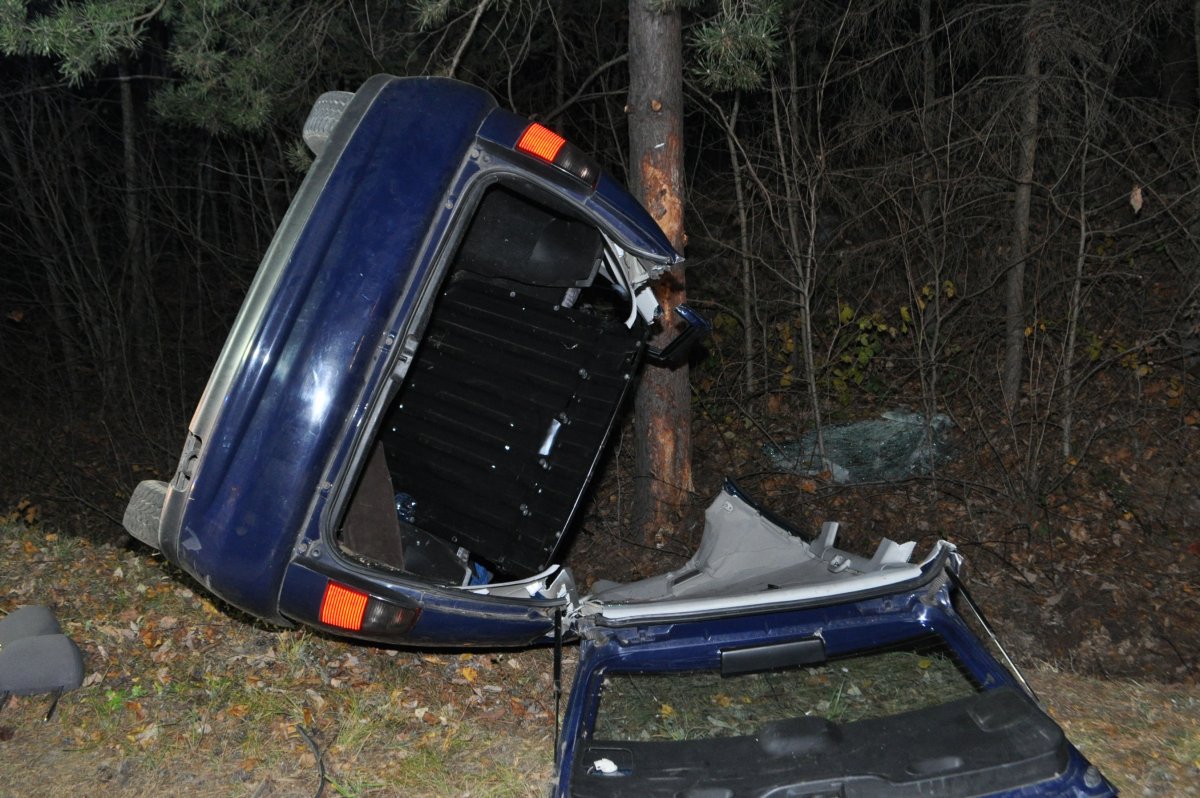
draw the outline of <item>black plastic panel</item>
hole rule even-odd
[[[459,267],[485,276],[504,278],[535,286],[586,286],[591,284],[596,273],[603,247],[603,238],[595,226],[559,215],[534,202],[498,186],[491,190],[481,202],[457,256]]]
[[[518,578],[537,572],[546,566],[573,514],[635,369],[641,325],[631,331],[612,315],[565,307],[513,284],[461,276],[449,284],[436,307],[421,348],[380,432],[395,489],[414,498],[413,522],[422,529],[465,549],[503,575]]]
[[[810,638],[791,642],[771,644],[735,649],[723,649],[720,653],[721,673],[726,676],[773,670],[779,668],[822,663],[826,659],[824,643],[820,638]]]
[[[984,795],[1044,782],[1061,774],[1067,766],[1068,746],[1060,728],[1022,694],[1007,686],[929,709],[840,725],[818,717],[804,717],[766,725],[759,735],[677,742],[599,742],[579,749],[573,769],[571,795],[581,798],[709,796],[755,796],[759,798],[807,798],[833,796],[840,798],[916,798]],[[603,757],[615,763],[620,771],[609,776],[595,771],[592,764]]]

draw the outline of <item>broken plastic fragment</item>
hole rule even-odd
[[[607,758],[601,758],[593,762],[593,771],[607,775],[616,773],[618,770],[618,766],[611,760]]]
[[[635,298],[637,309],[643,319],[647,324],[652,323],[661,311],[657,298],[652,290],[647,286],[641,289],[636,293]]]

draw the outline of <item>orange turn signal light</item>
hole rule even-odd
[[[517,149],[548,162],[553,163],[566,143],[565,139],[539,123],[532,123],[522,134],[516,145]]]
[[[331,581],[327,583],[320,607],[320,620],[323,624],[353,631],[361,631],[369,597],[367,594],[347,587]]]
[[[600,175],[599,167],[580,150],[562,137],[540,123],[533,122],[523,131],[516,144],[517,150],[550,164],[595,188]]]

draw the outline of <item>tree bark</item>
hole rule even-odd
[[[1011,412],[1019,397],[1024,355],[1024,275],[1028,252],[1032,186],[1037,151],[1040,92],[1039,84],[1040,70],[1039,57],[1035,40],[1039,14],[1040,0],[1031,0],[1023,30],[1025,51],[1024,60],[1021,119],[1016,183],[1013,206],[1013,223],[1010,241],[1010,266],[1007,274],[1005,295],[1006,309],[1004,367],[1002,381],[1003,400]]]
[[[1074,278],[1072,282],[1068,313],[1067,336],[1063,360],[1062,394],[1063,398],[1061,451],[1064,461],[1072,456],[1072,434],[1074,415],[1074,401],[1077,390],[1073,380],[1073,367],[1075,356],[1079,321],[1082,311],[1082,287],[1085,261],[1087,256],[1088,224],[1086,209],[1086,168],[1089,151],[1088,141],[1086,137],[1080,159],[1080,175],[1078,240]]]
[[[648,0],[630,0],[629,11],[630,90],[628,103],[631,188],[665,232],[675,249],[683,250],[682,109],[683,104],[681,23],[679,11],[657,12]],[[679,511],[692,489],[689,374],[686,364],[677,369],[647,368],[635,401],[635,488],[633,502],[634,521],[646,545],[658,545],[678,523]],[[686,300],[684,270],[678,266],[655,284],[655,291],[663,311],[662,326],[652,344],[662,347],[677,334],[673,325],[674,309]]]

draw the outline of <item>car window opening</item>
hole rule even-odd
[[[612,672],[605,676],[594,736],[599,741],[683,741],[758,734],[766,725],[803,717],[821,717],[835,723],[847,723],[925,708],[973,694],[979,688],[945,643],[934,636],[847,657],[832,658],[822,663],[724,677],[719,670],[649,673]]]
[[[480,202],[435,301],[420,348],[382,418],[336,538],[342,551],[368,563],[402,571],[444,585],[478,585],[530,576],[544,569],[578,506],[580,495],[635,371],[646,329],[642,323],[626,326],[631,299],[606,266],[605,240],[597,229],[501,186],[492,186]]]
[[[1011,686],[982,691],[942,639],[929,636],[904,644],[802,666],[723,677],[718,670],[644,673],[610,672],[603,678],[592,732],[581,735],[573,763],[572,796],[719,794],[868,795],[992,794],[1053,778],[1066,769],[1069,748],[1060,729],[1023,694]]]

